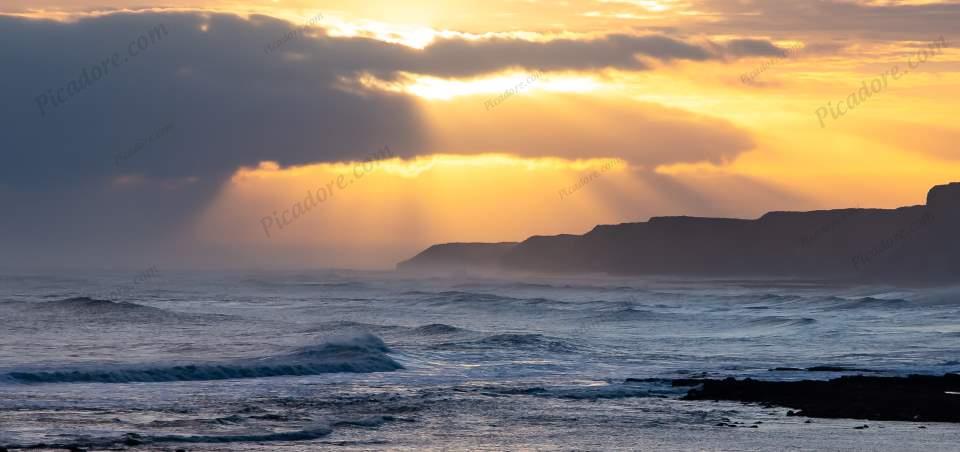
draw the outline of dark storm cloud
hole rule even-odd
[[[335,89],[336,81],[344,72],[336,68],[336,54],[297,62],[262,53],[263,45],[290,30],[291,24],[273,20],[254,23],[229,15],[169,14],[117,14],[70,23],[0,17],[0,60],[4,67],[0,92],[0,125],[0,201],[9,208],[0,218],[0,244],[5,256],[28,261],[27,256],[114,261],[115,255],[137,255],[158,248],[168,251],[192,218],[203,209],[237,167],[274,159],[284,165],[345,159],[365,155],[387,144],[408,154],[425,151],[423,128],[412,100],[404,96],[371,92],[360,95]],[[84,71],[119,52],[126,53],[129,43],[161,23],[168,33],[141,55],[111,70],[110,75],[75,93],[64,103],[42,116],[35,98],[81,78]],[[176,127],[119,167],[115,157],[172,122]]]
[[[262,54],[263,43],[287,28],[276,20],[259,26],[232,16],[212,15],[117,14],[70,24],[0,18],[2,34],[17,37],[18,45],[0,47],[0,58],[5,64],[5,80],[0,92],[5,106],[0,119],[11,128],[0,140],[3,161],[0,178],[6,185],[44,187],[75,184],[116,176],[116,169],[104,164],[118,151],[164,124],[175,121],[179,128],[156,151],[130,162],[129,170],[150,178],[223,177],[241,165],[252,165],[267,159],[289,164],[345,159],[378,148],[388,142],[398,149],[422,150],[421,128],[411,99],[373,92],[362,96],[333,88],[340,74],[330,60],[287,61]],[[82,71],[127,48],[128,41],[161,23],[169,34],[143,55],[119,67],[114,72],[41,118],[35,98],[79,78]],[[201,24],[208,24],[208,32],[201,31]]]
[[[648,68],[637,57],[648,57],[663,60],[681,59],[702,61],[713,57],[710,53],[700,47],[662,36],[642,36],[613,35],[593,40],[578,40],[562,39],[541,43],[512,39],[494,39],[479,41],[455,40],[441,40],[428,47],[420,58],[410,59],[415,63],[407,70],[444,76],[464,76],[516,67],[545,71],[558,70],[583,70],[613,68],[632,70],[640,70]]]
[[[401,157],[436,152],[414,100],[406,95],[351,89],[342,82],[364,72],[391,78],[400,71],[440,76],[468,76],[517,67],[535,70],[646,69],[646,61],[722,59],[715,49],[660,36],[615,35],[586,41],[562,40],[540,43],[501,38],[476,41],[447,38],[421,50],[364,38],[334,38],[321,31],[292,40],[266,55],[263,48],[297,25],[258,15],[248,19],[218,13],[114,13],[68,23],[0,16],[0,61],[4,65],[0,92],[0,201],[16,210],[0,218],[3,248],[11,255],[56,256],[58,252],[95,260],[108,254],[134,254],[175,241],[236,169],[270,159],[284,165],[358,159],[388,144]],[[141,54],[120,64],[113,64],[113,54],[127,55],[130,43],[161,25],[166,33]],[[116,157],[169,124],[177,126],[118,167]],[[37,98],[62,88],[71,94],[66,101],[41,113]],[[70,86],[107,59],[110,73],[82,89]],[[705,153],[700,148],[675,154],[713,161],[730,156],[727,148]],[[557,135],[577,135],[576,127]],[[679,131],[700,127],[693,122]]]
[[[127,170],[152,179],[224,177],[241,165],[253,165],[263,160],[275,160],[284,165],[358,158],[388,143],[402,156],[431,152],[412,100],[406,96],[338,89],[338,80],[364,72],[391,76],[399,71],[442,76],[473,76],[514,67],[542,70],[591,69],[602,68],[645,69],[639,58],[703,60],[717,57],[712,50],[661,36],[614,35],[587,41],[562,40],[540,43],[512,39],[466,40],[441,40],[423,50],[361,38],[334,38],[322,35],[292,41],[278,52],[264,56],[262,46],[291,28],[291,24],[259,15],[248,21],[228,14],[116,14],[67,23],[0,17],[0,32],[17,38],[17,44],[0,47],[6,73],[0,95],[5,106],[0,118],[10,131],[1,137],[0,180],[4,185],[52,188],[116,176],[116,169],[104,164],[119,150],[172,120],[178,124],[177,133],[165,138],[161,148],[132,162]],[[41,116],[37,100],[82,78],[81,74],[118,52],[125,53],[130,42],[161,24],[167,33],[145,53],[113,69],[109,76],[69,97],[68,101]],[[772,49],[753,41],[735,47],[736,54],[764,54]]]
[[[760,56],[783,57],[788,53],[784,49],[780,48],[765,40],[749,39],[737,39],[725,43],[725,47],[729,55],[738,57],[745,56]]]
[[[734,41],[734,45],[695,44],[660,35],[638,36],[615,34],[593,39],[559,39],[543,42],[504,38],[494,38],[479,40],[455,39],[440,39],[421,51],[405,48],[402,52],[395,46],[382,45],[379,54],[379,64],[364,63],[367,70],[381,74],[396,71],[404,71],[443,77],[465,77],[515,68],[521,68],[532,71],[594,70],[600,69],[645,70],[651,69],[645,60],[657,60],[667,62],[675,60],[702,61],[729,57],[768,56],[777,52],[777,48],[767,41],[757,40]]]

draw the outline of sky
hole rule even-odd
[[[389,268],[434,243],[519,241],[533,235],[583,234],[597,225],[641,221],[665,215],[756,218],[768,211],[858,207],[887,208],[924,203],[928,188],[960,179],[960,131],[954,118],[960,86],[960,52],[956,48],[960,1],[906,0],[511,0],[467,1],[5,0],[0,6],[0,202],[0,267],[176,268]]]

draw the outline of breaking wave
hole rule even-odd
[[[182,313],[125,301],[116,301],[83,296],[40,302],[17,302],[15,306],[23,313],[32,316],[46,317],[53,321],[64,321],[68,322],[72,319],[80,320],[86,323],[119,322],[135,322],[144,323],[184,321],[223,320],[230,319],[232,316],[220,314]]]
[[[329,373],[367,373],[399,370],[404,367],[387,355],[390,350],[379,337],[368,334],[332,340],[317,346],[306,347],[287,355],[222,363],[204,363],[184,365],[161,366],[115,367],[96,369],[76,369],[8,372],[5,377],[16,382],[31,384],[56,383],[147,383],[185,381],[198,381],[317,375]]]
[[[78,313],[89,314],[130,313],[134,312],[164,314],[168,312],[158,308],[150,307],[128,302],[118,302],[87,297],[73,297],[71,298],[63,299],[34,304],[34,308],[39,310],[52,311],[70,311]]]

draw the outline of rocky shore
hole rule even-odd
[[[672,381],[675,387],[693,387],[683,399],[687,400],[715,400],[736,401],[792,408],[790,415],[824,418],[843,418],[886,421],[935,422],[960,422],[960,374],[947,374],[942,376],[913,375],[905,377],[848,376],[825,381],[763,381],[751,379],[685,379]]]

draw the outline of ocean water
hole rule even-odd
[[[141,274],[99,272],[0,276],[0,448],[89,446],[94,450],[470,450],[958,450],[960,430],[956,425],[813,419],[786,416],[787,409],[734,403],[682,401],[683,390],[670,387],[670,378],[737,376],[780,380],[834,377],[845,373],[771,369],[834,366],[883,375],[960,372],[960,288],[847,287],[787,281],[719,281],[590,277],[492,278],[473,277],[417,278],[386,272],[321,271],[301,272],[178,272],[154,269]]]

